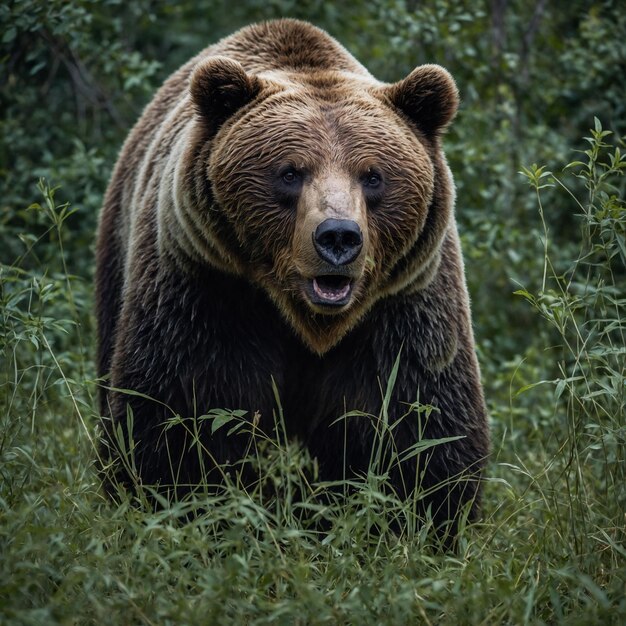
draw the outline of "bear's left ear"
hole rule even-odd
[[[431,64],[416,67],[405,79],[393,84],[382,88],[381,92],[385,99],[405,114],[427,135],[433,136],[444,130],[454,117],[459,106],[459,94],[455,83],[449,72],[440,66]]]
[[[239,109],[254,99],[261,89],[261,81],[255,76],[247,74],[241,64],[236,61],[223,57],[211,57],[198,64],[194,70],[190,82],[190,91],[193,103],[210,128],[211,134],[215,134],[222,124]]]

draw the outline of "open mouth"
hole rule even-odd
[[[352,281],[350,277],[339,275],[321,275],[313,278],[311,284],[312,288],[309,293],[310,294],[312,303],[317,304],[335,306],[343,306],[349,301],[352,291]]]

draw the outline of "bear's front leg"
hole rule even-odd
[[[111,372],[111,390],[107,395],[108,416],[104,421],[105,438],[116,465],[115,478],[130,488],[137,482],[147,485],[159,485],[162,490],[173,488],[178,497],[198,485],[220,483],[228,466],[242,460],[249,450],[251,425],[271,434],[274,405],[272,377],[280,390],[282,383],[286,345],[276,338],[286,334],[276,327],[278,321],[272,307],[261,292],[232,277],[225,278],[219,272],[206,270],[200,277],[162,271],[141,290],[127,293],[119,325]],[[212,432],[213,420],[209,417],[213,409],[242,410],[249,424],[231,436],[226,435],[235,422]]]
[[[323,479],[334,480],[365,474],[370,468],[387,475],[393,491],[402,499],[415,497],[421,514],[430,514],[443,533],[454,535],[459,517],[467,506],[470,518],[475,518],[479,508],[480,478],[489,450],[488,424],[470,328],[462,310],[456,315],[449,302],[445,309],[432,298],[448,297],[449,292],[435,290],[392,298],[379,303],[358,328],[321,360],[313,361],[309,371],[314,373],[308,383],[313,390],[306,414],[312,416],[306,440],[314,455],[318,457]],[[398,364],[391,393],[383,412],[383,402],[397,358]],[[352,411],[363,413],[337,420],[341,415]],[[379,466],[371,467],[376,458]]]

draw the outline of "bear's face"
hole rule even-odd
[[[437,150],[437,134],[456,110],[456,89],[445,71],[428,65],[419,77],[411,75],[402,84],[382,85],[371,78],[336,72],[320,72],[307,76],[285,73],[249,76],[237,62],[214,57],[197,69],[192,79],[192,95],[200,114],[199,124],[209,131],[211,146],[206,172],[214,195],[212,209],[221,225],[211,234],[222,233],[239,270],[265,289],[310,348],[322,354],[332,346],[388,288],[398,267],[414,249],[428,217],[435,183],[435,168],[432,156]],[[423,108],[436,102],[438,110],[426,112],[424,124],[417,126],[404,108]],[[442,94],[453,102],[439,103]]]

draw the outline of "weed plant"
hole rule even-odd
[[[367,475],[329,485],[318,480],[315,459],[283,436],[283,418],[277,401],[276,432],[253,438],[249,458],[261,478],[248,489],[237,480],[237,465],[225,469],[226,487],[219,491],[201,489],[181,501],[161,500],[157,509],[151,503],[161,495],[149,486],[139,486],[134,496],[120,490],[117,503],[104,497],[96,469],[98,431],[92,361],[91,287],[88,280],[76,278],[66,264],[66,222],[81,215],[56,202],[54,189],[40,183],[41,200],[27,209],[32,228],[2,250],[23,250],[17,258],[2,258],[0,275],[0,623],[5,624],[586,624],[626,623],[625,477],[626,399],[626,213],[623,176],[626,160],[597,121],[582,156],[557,175],[538,165],[523,170],[536,197],[542,229],[541,282],[516,291],[544,322],[511,380],[509,397],[500,396],[501,381],[485,380],[493,415],[494,446],[480,523],[462,525],[456,551],[440,551],[428,522],[417,515],[416,501],[400,502],[386,486],[386,474],[395,457],[385,446],[391,424],[384,405],[394,381],[384,381],[380,416],[346,415],[344,419],[373,419],[379,433]],[[553,236],[544,217],[557,197],[575,212],[581,228],[578,253],[566,264],[552,250]],[[198,418],[172,415],[171,425],[185,423],[193,436],[200,420],[209,420],[212,429],[229,428],[233,437],[256,428],[253,416],[218,408]],[[413,419],[437,419],[431,409],[418,404],[408,409]],[[440,442],[420,442],[412,452],[421,455]]]

